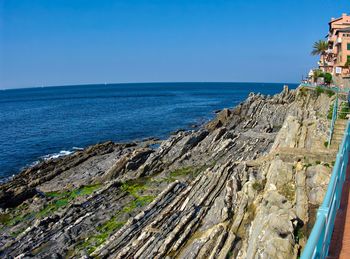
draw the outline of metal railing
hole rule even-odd
[[[318,210],[316,220],[305,247],[301,255],[301,259],[325,258],[328,254],[330,243],[335,222],[336,214],[340,204],[342,189],[345,178],[349,155],[350,131],[350,122],[348,122],[345,131],[344,136],[337,155],[335,163],[325,197],[322,204]]]
[[[337,93],[336,99],[333,106],[332,118],[330,128],[328,139],[327,148],[329,148],[331,143],[334,129],[336,118],[337,120],[338,104],[338,95]]]
[[[346,87],[340,87],[332,85],[330,86],[321,85],[306,83],[301,83],[300,86],[316,88],[318,87],[323,89],[326,90],[332,90],[339,93],[344,94],[345,94],[349,93],[350,89],[350,88]]]

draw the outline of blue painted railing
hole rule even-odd
[[[331,143],[334,129],[336,118],[337,120],[338,102],[338,95],[337,93],[336,99],[333,106],[332,118],[330,127],[328,139],[327,148],[329,148]]]
[[[340,204],[342,189],[345,178],[349,155],[350,133],[350,122],[348,122],[346,128],[343,139],[338,152],[326,194],[322,204],[319,209],[317,214],[316,221],[301,256],[301,259],[325,258],[328,254],[331,239],[335,221],[336,214]]]
[[[350,89],[350,88],[345,87],[331,86],[330,87],[328,86],[314,84],[306,83],[301,83],[300,86],[310,87],[314,88],[318,87],[326,90],[329,89],[327,90],[332,90],[336,92],[345,94],[349,93]]]

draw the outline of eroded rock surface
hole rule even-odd
[[[234,108],[220,111],[215,119],[197,130],[177,132],[158,146],[151,142],[138,142],[130,144],[118,144],[109,142],[93,146],[66,157],[43,162],[24,171],[9,182],[0,186],[0,232],[0,256],[4,258],[27,257],[45,258],[49,256],[60,258],[86,257],[111,258],[162,258],[166,257],[191,258],[297,258],[315,219],[315,211],[322,201],[330,176],[332,164],[336,151],[325,148],[329,123],[327,119],[328,109],[334,98],[305,89],[289,91],[286,87],[280,94],[271,97],[251,93],[246,100]]]

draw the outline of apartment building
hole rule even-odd
[[[350,16],[345,13],[339,18],[332,18],[329,24],[329,32],[327,36],[328,42],[328,49],[325,54],[320,57],[319,66],[324,72],[328,72],[334,75],[339,76],[343,78],[350,78],[350,68],[349,70],[350,62]]]

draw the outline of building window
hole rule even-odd
[[[350,50],[350,43],[347,43],[347,50]]]

